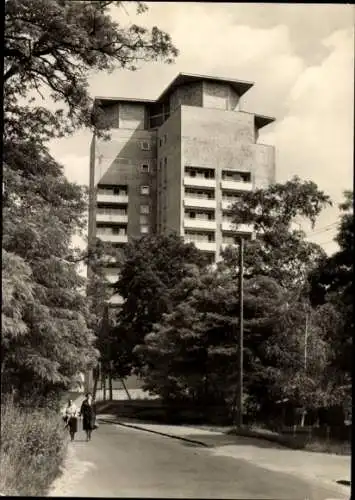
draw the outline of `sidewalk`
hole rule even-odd
[[[187,426],[178,426],[147,423],[118,418],[112,415],[102,413],[97,416],[100,420],[138,429],[186,441],[209,448],[211,453],[217,456],[226,456],[251,462],[256,465],[272,471],[283,472],[307,479],[335,486],[343,493],[350,494],[350,486],[336,485],[337,481],[351,481],[351,457],[288,449],[279,444],[260,439],[228,435],[222,432]],[[105,407],[100,410],[105,412]]]

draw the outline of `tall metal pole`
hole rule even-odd
[[[244,271],[244,241],[243,237],[240,238],[239,261],[239,304],[240,308],[239,315],[239,399],[238,426],[240,429],[243,425],[243,361],[244,339],[244,289],[243,285]]]

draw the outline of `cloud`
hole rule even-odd
[[[349,30],[341,30],[334,33],[321,42],[330,49],[329,55],[319,65],[308,67],[298,78],[291,89],[287,103],[285,117],[275,125],[273,131],[262,134],[264,142],[276,144],[277,177],[280,182],[296,174],[302,178],[312,180],[334,200],[335,206],[324,211],[318,220],[318,228],[327,226],[337,220],[339,213],[337,205],[342,200],[342,194],[345,189],[352,189],[353,183],[352,159],[353,155],[353,96],[354,34]],[[337,245],[329,242],[336,231],[336,225],[333,229],[315,234],[313,240],[319,242],[327,242],[326,250],[335,250]]]
[[[126,4],[128,15],[121,9],[113,9],[116,20],[122,24],[135,22],[150,27],[156,25],[170,33],[174,42],[181,51],[175,65],[164,65],[160,63],[143,64],[140,70],[134,73],[117,69],[111,74],[96,73],[89,78],[91,95],[156,98],[179,72],[207,74],[255,81],[255,86],[242,98],[242,109],[275,116],[277,120],[275,124],[261,131],[259,142],[276,145],[277,178],[280,182],[296,174],[303,178],[313,180],[332,197],[336,205],[341,201],[343,190],[352,186],[353,102],[353,63],[354,43],[352,17],[354,12],[352,6],[330,5],[235,4],[211,3],[149,3],[150,11],[137,18],[134,13],[134,2]],[[89,155],[90,134],[81,132],[72,137],[52,142],[51,147],[54,156],[66,166],[66,173],[70,179],[87,184],[89,175]],[[339,213],[336,206],[322,214],[317,228],[322,228],[337,219]],[[317,232],[318,241],[330,240],[335,231],[333,226],[333,232]],[[325,248],[335,250],[335,246],[327,242]]]
[[[56,154],[56,160],[64,166],[64,173],[68,180],[74,183],[89,186],[89,155],[87,154],[82,156],[77,154],[67,154],[61,155],[59,151]],[[87,153],[87,151],[84,152]]]

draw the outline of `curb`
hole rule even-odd
[[[114,424],[122,426],[122,427],[131,428],[163,436],[182,441],[187,442],[208,448],[209,448],[209,445],[201,441],[191,439],[171,434],[165,433],[160,431],[156,431],[151,429],[147,429],[137,425],[132,424],[128,424],[117,421],[110,421],[112,420],[102,418],[98,415],[101,421],[107,423],[114,423]]]

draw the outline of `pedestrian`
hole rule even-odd
[[[95,408],[94,408],[92,395],[90,392],[85,395],[85,399],[82,403],[80,413],[83,418],[83,429],[86,433],[87,441],[90,441],[92,432],[96,427],[96,421]]]
[[[64,419],[66,423],[66,428],[68,428],[71,440],[72,441],[74,441],[76,432],[77,432],[78,426],[77,415],[78,417],[78,410],[76,406],[72,400],[68,398],[68,404],[65,410],[65,414]]]

